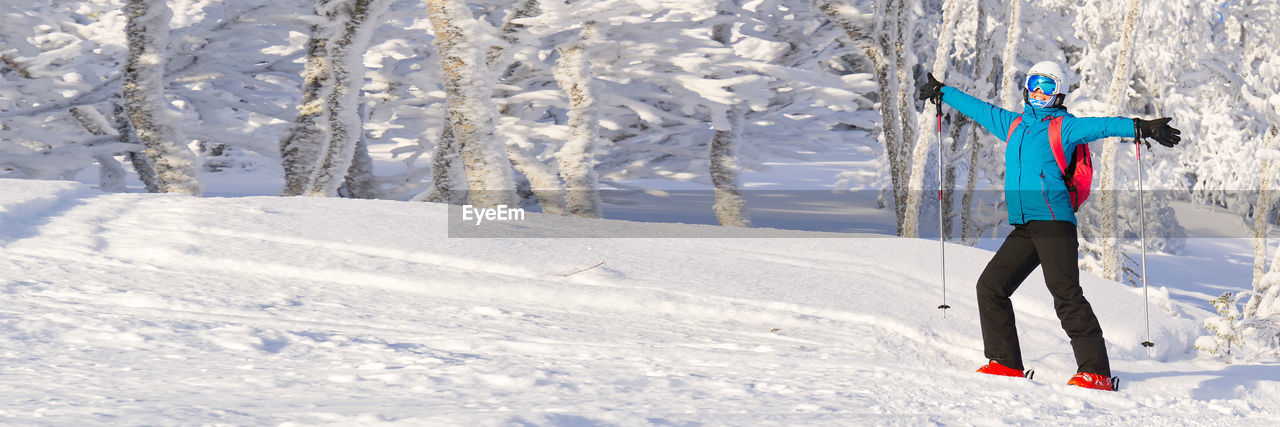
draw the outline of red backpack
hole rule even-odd
[[[1087,144],[1080,144],[1075,147],[1070,163],[1067,162],[1062,143],[1062,127],[1063,117],[1051,117],[1048,133],[1051,150],[1059,167],[1063,174],[1063,180],[1069,192],[1073,211],[1077,211],[1089,195],[1091,186],[1093,171],[1090,151]],[[1014,132],[1023,119],[1020,115],[1012,122],[1006,142],[1011,140]]]

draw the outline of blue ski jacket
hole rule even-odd
[[[1006,172],[1004,186],[1007,203],[1009,223],[1015,225],[1037,220],[1077,221],[1070,202],[1070,196],[1061,171],[1051,150],[1048,136],[1049,118],[1063,116],[1062,143],[1065,156],[1069,159],[1077,145],[1108,137],[1135,137],[1135,129],[1133,119],[1122,117],[1076,117],[1068,113],[1065,108],[1037,108],[1026,105],[1021,115],[1022,121],[1009,139],[1009,127],[1019,115],[973,97],[953,87],[947,86],[942,89],[944,102],[1006,142],[1005,161]]]

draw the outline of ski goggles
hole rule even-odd
[[[1057,82],[1053,79],[1049,77],[1041,75],[1033,75],[1028,78],[1026,87],[1029,92],[1033,92],[1039,89],[1045,94],[1050,95],[1056,94]]]

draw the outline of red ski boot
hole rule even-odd
[[[1084,388],[1100,390],[1112,391],[1116,390],[1115,384],[1112,379],[1104,376],[1085,372],[1075,374],[1066,384]]]
[[[1025,377],[1023,370],[1010,368],[1000,364],[999,362],[991,361],[987,365],[980,367],[976,372],[985,374],[1002,376],[1019,377]]]

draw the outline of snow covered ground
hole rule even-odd
[[[726,424],[1165,424],[1268,425],[1280,417],[1280,369],[1271,365],[1231,366],[1198,357],[1191,347],[1208,305],[1157,287],[1152,294],[1153,358],[1138,343],[1144,339],[1141,291],[1085,274],[1082,283],[1102,322],[1122,390],[1112,393],[1066,387],[1075,365],[1038,273],[1014,297],[1027,364],[1038,371],[1034,380],[980,376],[972,372],[983,361],[972,284],[990,252],[949,244],[947,313],[940,312],[936,241],[889,238],[829,238],[831,234],[775,230],[726,230],[712,226],[583,220],[530,214],[524,221],[500,225],[551,233],[585,227],[635,228],[651,235],[723,234],[724,238],[614,239],[466,239],[446,237],[447,208],[425,203],[270,197],[208,198],[146,194],[105,194],[78,183],[0,179],[0,424],[463,424],[467,425]]]

